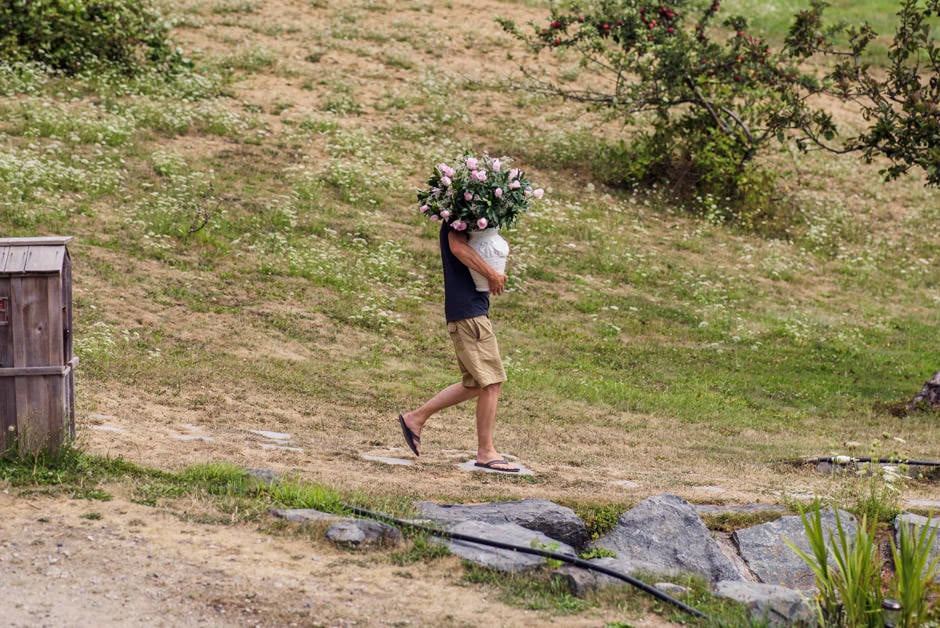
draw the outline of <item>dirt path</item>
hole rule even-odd
[[[13,496],[8,489],[0,495],[0,599],[4,599],[2,626],[550,626],[562,622],[567,626],[597,626],[627,618],[591,611],[575,616],[558,617],[502,604],[486,586],[461,583],[462,568],[456,557],[404,566],[393,564],[383,552],[364,553],[341,551],[326,543],[280,534],[273,536],[259,531],[259,526],[194,523],[158,509],[138,505],[119,497],[107,502],[76,500],[46,496]],[[668,625],[654,617],[629,621],[638,626]]]

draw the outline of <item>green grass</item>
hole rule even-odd
[[[878,36],[868,47],[868,61],[876,64],[884,62],[887,58],[888,47],[895,32],[897,14],[901,8],[901,2],[897,0],[872,0],[861,3],[848,0],[829,0],[824,15],[826,24],[844,23],[850,26],[859,26],[866,21]],[[739,14],[748,17],[749,23],[754,31],[772,41],[780,43],[792,22],[794,14],[809,8],[810,2],[797,0],[781,0],[773,3],[755,2],[751,0],[726,0],[721,6],[726,15]],[[940,23],[935,15],[931,23],[935,32]]]
[[[0,482],[23,494],[63,494],[76,499],[108,501],[113,497],[102,488],[111,483],[122,483],[133,488],[136,502],[154,506],[164,500],[173,500],[186,496],[202,497],[213,503],[215,508],[225,513],[250,512],[255,517],[271,508],[306,508],[337,513],[347,512],[344,504],[362,500],[361,496],[343,494],[324,486],[288,479],[265,482],[253,476],[246,470],[229,463],[222,462],[193,465],[177,473],[170,473],[130,463],[122,458],[112,458],[86,454],[78,447],[68,446],[54,455],[44,453],[0,456]]]
[[[846,416],[903,399],[935,365],[917,341],[935,328],[936,244],[914,227],[930,223],[937,195],[909,186],[905,193],[917,197],[908,222],[893,227],[907,239],[903,251],[874,233],[878,197],[863,202],[858,216],[841,217],[837,206],[824,202],[809,214],[810,225],[787,243],[747,237],[681,217],[666,195],[582,193],[565,185],[569,172],[548,169],[549,163],[577,169],[597,146],[579,130],[554,137],[511,140],[511,148],[542,168],[538,176],[557,183],[549,199],[511,234],[514,247],[513,293],[498,308],[507,337],[521,350],[513,381],[529,395],[575,399],[614,409],[771,430],[796,425],[807,415]],[[47,85],[24,70],[21,85],[7,68],[7,89],[29,94],[0,108],[0,123],[10,146],[0,164],[0,221],[9,235],[43,231],[75,232],[123,254],[182,270],[180,279],[149,288],[154,303],[180,304],[194,313],[243,311],[224,291],[208,292],[185,277],[188,268],[226,276],[231,291],[282,278],[300,278],[319,290],[318,305],[335,324],[393,336],[404,354],[418,348],[415,331],[428,326],[416,309],[436,297],[438,277],[429,247],[435,234],[411,213],[414,172],[451,150],[447,123],[475,131],[479,144],[492,140],[492,127],[471,125],[458,98],[459,78],[425,75],[417,85],[419,117],[442,125],[402,135],[410,114],[401,113],[396,131],[378,126],[349,130],[341,118],[366,109],[347,88],[331,90],[321,105],[327,116],[302,122],[297,142],[317,141],[327,155],[318,165],[298,163],[275,147],[246,159],[221,154],[208,161],[143,148],[182,135],[219,134],[251,147],[257,122],[215,94],[215,67],[258,72],[273,66],[272,53],[249,47],[239,52],[243,60],[214,61],[206,66],[206,90],[194,92],[183,82],[169,94],[153,88],[118,99],[119,87],[76,80],[77,94],[106,93],[108,106],[80,97],[66,116],[60,81]],[[80,357],[172,355],[171,336],[149,334],[119,343],[123,331],[78,307]],[[309,343],[303,321],[272,315],[257,321],[263,330],[281,331]],[[83,233],[82,219],[109,206],[120,209],[91,233]],[[253,3],[218,3],[212,11],[253,12]],[[110,370],[90,366],[92,374],[127,371],[112,358]],[[760,7],[764,20],[794,7]],[[339,23],[357,23],[362,13],[339,14]],[[873,17],[885,13],[888,3],[865,8]],[[380,358],[366,370],[380,374],[387,360]],[[372,41],[351,32],[345,42]],[[884,298],[898,302],[899,308],[884,309]],[[530,115],[537,121],[540,102],[534,101]],[[825,283],[832,295],[813,294]],[[415,147],[431,149],[416,160]],[[754,11],[754,4],[739,3],[742,11]],[[395,67],[421,73],[402,61]],[[268,380],[259,368],[258,384]]]
[[[781,0],[771,3],[756,2],[752,0],[725,0],[721,5],[726,14],[740,14],[749,17],[750,23],[760,31],[779,37],[779,33],[785,33],[795,14],[809,8],[809,2],[797,0]],[[890,38],[894,31],[896,15],[901,6],[899,0],[872,0],[861,3],[844,0],[830,0],[824,14],[831,21],[844,21],[852,25],[866,20],[880,36]]]

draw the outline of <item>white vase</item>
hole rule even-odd
[[[469,244],[483,259],[486,263],[499,273],[504,273],[509,252],[509,246],[505,239],[500,235],[498,228],[490,228],[482,230],[469,232]],[[469,269],[478,292],[489,292],[489,283],[485,276],[471,269]]]

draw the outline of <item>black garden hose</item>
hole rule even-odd
[[[598,572],[626,582],[662,601],[672,605],[693,616],[711,620],[705,613],[678,600],[658,589],[630,576],[580,558],[536,548],[516,545],[439,529],[396,518],[386,514],[373,512],[362,508],[343,504],[345,508],[358,515],[377,520],[383,520],[388,522],[426,532],[435,536],[470,542],[483,545],[535,555],[567,563],[585,569]]]
[[[906,460],[887,458],[856,457],[842,455],[844,456],[812,457],[800,459],[800,463],[818,463],[825,462],[835,464],[845,464],[861,462],[864,463],[893,464],[917,466],[935,466],[940,467],[940,461]]]

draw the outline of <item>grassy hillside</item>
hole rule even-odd
[[[495,23],[496,16],[542,21],[547,3],[506,1],[286,0],[166,0],[161,6],[174,23],[173,36],[195,63],[195,72],[166,84],[156,77],[49,78],[26,67],[0,67],[0,234],[73,234],[79,439],[90,450],[175,469],[207,458],[282,469],[345,489],[457,499],[538,494],[587,501],[627,500],[666,490],[694,499],[755,499],[778,500],[793,492],[853,490],[851,482],[769,464],[780,459],[837,452],[937,458],[940,442],[936,415],[895,416],[890,408],[911,398],[940,365],[934,345],[940,290],[935,223],[940,215],[940,192],[924,188],[917,174],[888,185],[855,158],[783,150],[766,161],[783,174],[780,206],[797,207],[790,239],[770,239],[688,216],[666,190],[609,190],[592,178],[589,165],[600,138],[623,131],[580,107],[511,90],[523,52]],[[548,194],[511,232],[510,291],[492,302],[509,375],[499,416],[497,445],[537,471],[536,480],[468,478],[451,464],[474,445],[471,407],[449,410],[429,426],[419,466],[395,469],[360,459],[360,454],[404,455],[394,416],[457,378],[443,324],[436,230],[418,214],[414,195],[435,164],[465,148],[511,156]],[[301,452],[260,449],[246,430],[274,430],[291,434]],[[174,441],[182,426],[197,426],[214,441]],[[853,111],[833,105],[845,126],[860,123]],[[929,494],[931,486],[912,481],[907,495]],[[574,64],[574,60],[542,57],[540,63]],[[90,429],[116,423],[123,433]],[[764,5],[740,2],[741,12]]]

